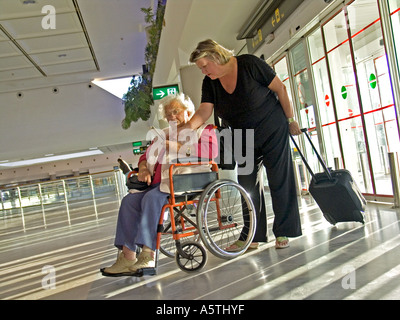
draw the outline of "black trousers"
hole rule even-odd
[[[254,154],[254,169],[250,174],[242,175],[238,174],[238,183],[243,186],[251,196],[254,205],[256,210],[257,224],[254,242],[267,242],[267,221],[264,190],[257,181],[257,177],[263,165],[266,170],[274,214],[273,232],[276,238],[280,236],[295,237],[302,235],[294,172],[290,148],[288,126],[284,125],[268,135],[262,143],[256,143]],[[239,165],[241,167],[247,164]]]

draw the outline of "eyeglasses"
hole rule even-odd
[[[171,110],[165,112],[165,117],[167,118],[172,116],[176,116],[176,115],[180,114],[180,113],[185,111],[185,109],[175,109]]]

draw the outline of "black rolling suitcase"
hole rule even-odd
[[[317,156],[319,161],[324,169],[324,172],[314,174],[311,168],[304,157],[295,141],[291,135],[292,140],[298,151],[304,163],[312,176],[312,180],[309,187],[309,191],[317,203],[327,221],[334,225],[338,222],[347,222],[352,221],[364,223],[364,212],[366,201],[362,194],[355,183],[349,171],[344,169],[334,170],[329,170],[313,144],[311,139],[308,134],[306,129],[302,129]]]

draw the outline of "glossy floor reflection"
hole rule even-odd
[[[392,209],[390,204],[368,204],[365,225],[358,223],[342,223],[332,226],[323,218],[321,212],[308,195],[300,198],[303,236],[291,240],[289,249],[275,250],[272,233],[269,242],[237,259],[228,261],[219,259],[209,254],[207,265],[199,272],[185,273],[176,267],[174,260],[161,255],[158,275],[152,277],[132,278],[107,278],[100,275],[99,268],[113,264],[117,253],[113,245],[116,219],[119,203],[117,199],[106,199],[97,202],[97,218],[91,205],[80,203],[70,210],[71,215],[70,224],[66,219],[62,208],[54,208],[44,214],[52,217],[51,223],[43,225],[40,213],[28,213],[24,231],[17,214],[2,216],[0,222],[0,299],[62,299],[103,300],[107,299],[140,300],[146,299],[153,300],[218,300],[223,299],[260,300],[291,299],[295,300],[316,299],[343,300],[400,299],[400,210]],[[273,216],[268,221],[272,227]]]

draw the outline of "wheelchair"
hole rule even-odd
[[[218,165],[214,161],[198,159],[194,160],[187,159],[183,162],[171,164],[169,168],[169,182],[170,194],[167,204],[162,208],[157,232],[156,263],[155,268],[144,269],[138,270],[136,276],[157,274],[157,270],[160,253],[175,259],[176,263],[181,270],[187,272],[200,271],[207,263],[207,250],[218,258],[227,259],[233,259],[243,254],[249,247],[254,237],[256,225],[256,215],[253,203],[249,195],[243,187],[231,180],[219,179]],[[174,173],[178,167],[194,166],[207,165],[211,168],[208,172],[202,172],[179,174]],[[241,240],[243,245],[238,248],[229,248],[236,240]]]

